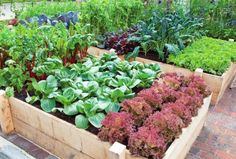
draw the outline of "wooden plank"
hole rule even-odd
[[[203,75],[203,69],[197,68],[194,73],[194,75],[202,77]]]
[[[12,97],[8,99],[12,109],[12,115],[17,118],[35,128],[36,128],[42,132],[47,134],[49,136],[54,137],[54,134],[52,120],[52,115],[46,113],[42,115],[42,111],[35,107],[31,105],[16,98]]]
[[[89,47],[87,52],[91,55],[93,55],[99,57],[103,55],[105,53],[110,53],[113,51],[102,49],[100,49],[96,47]]]
[[[43,133],[37,129],[34,128],[26,123],[25,123],[19,119],[13,117],[13,121],[15,124],[16,125],[15,129],[17,133],[37,144],[43,148],[47,150],[61,158],[70,159],[91,159],[93,158],[69,146],[63,142],[59,141],[54,138]]]
[[[38,130],[40,132],[45,134],[50,137],[52,137],[72,147],[77,150],[81,150],[83,153],[88,154],[94,158],[97,159],[102,159],[107,158],[109,151],[110,144],[106,142],[102,142],[96,135],[91,134],[91,133],[81,129],[76,128],[75,126],[58,118],[30,105],[18,99],[12,97],[12,98],[9,99],[13,112],[13,117],[14,117],[21,120],[22,122],[26,123],[33,128]],[[33,139],[37,140],[41,140],[39,139],[35,138]],[[39,141],[33,141],[37,143]]]
[[[125,154],[126,146],[117,142],[116,142],[110,147],[109,152],[109,159],[125,159]]]
[[[223,79],[219,94],[216,102],[217,105],[219,101],[222,97],[226,89],[227,89],[231,82],[234,78],[236,74],[236,64],[232,63],[231,64],[228,70],[223,75]]]
[[[12,116],[10,106],[8,100],[5,96],[5,92],[1,90],[0,91],[0,125],[3,133],[7,134],[13,131],[14,129],[14,125],[12,120]]]
[[[204,103],[202,107],[198,110],[198,116],[192,118],[192,121],[190,125],[186,128],[184,128],[182,133],[179,137],[179,138],[174,141],[168,149],[165,154],[164,159],[184,159],[188,152],[191,147],[191,146],[196,139],[200,132],[203,126],[208,110],[210,102],[211,96],[205,99],[204,98]]]
[[[69,123],[58,118],[54,118],[54,117],[52,118],[53,124],[53,131],[54,137],[58,140],[59,140],[64,143],[72,147],[77,150],[81,151],[82,149],[81,143],[81,139],[80,134],[73,133],[73,125]]]
[[[104,159],[108,158],[109,151],[109,147],[111,146],[108,142],[104,142],[99,139],[96,135],[92,134],[89,132],[85,130],[79,129],[74,126],[74,128],[72,128],[74,132],[75,133],[80,135],[81,140],[82,152],[91,156],[92,158],[97,159]]]

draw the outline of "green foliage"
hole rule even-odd
[[[138,31],[129,37],[129,41],[139,43],[141,47],[145,54],[149,52],[154,52],[158,53],[159,60],[165,62],[169,54],[175,54],[179,53],[179,51],[183,49],[188,45],[204,34],[201,30],[202,24],[201,19],[195,18],[188,14],[186,14],[180,10],[176,10],[176,12],[164,13],[158,12],[154,12],[152,17],[146,21],[143,21],[138,24]]]
[[[14,96],[14,88],[12,87],[8,87],[5,89],[5,93],[6,97],[10,97]]]
[[[24,70],[22,66],[18,64],[14,63],[16,62],[12,60],[8,60],[7,62],[6,60],[6,67],[2,69],[0,69],[0,87],[11,87],[16,88],[16,89],[18,92],[21,91],[24,86],[25,81],[29,78],[28,74],[24,74]]]
[[[90,27],[90,32],[94,33],[97,35],[101,35],[107,32],[109,32],[116,31],[120,29],[124,29],[129,27],[133,24],[137,23],[139,19],[143,16],[144,6],[141,0],[128,0],[130,1],[124,0],[87,0],[89,1],[82,2],[80,6],[80,21],[82,25],[89,24],[87,23],[91,24]]]
[[[66,2],[59,2],[61,3],[55,2],[50,2],[44,1],[36,3],[29,3],[29,4],[25,6],[24,10],[19,14],[19,18],[21,19],[30,18],[28,17],[38,16],[42,14],[44,14],[48,16],[54,16],[58,14],[67,12],[72,11],[79,11],[79,7],[77,3],[76,2],[72,2],[68,0],[64,1]]]
[[[47,58],[47,61],[33,68],[36,74],[43,72],[48,76],[46,80],[42,80],[38,82],[34,79],[32,79],[33,92],[35,92],[35,96],[27,96],[26,101],[32,104],[33,103],[39,100],[42,108],[44,111],[49,112],[59,110],[65,114],[71,116],[77,115],[75,121],[77,127],[82,128],[88,128],[90,122],[94,127],[101,128],[101,121],[105,118],[105,114],[109,112],[118,112],[120,108],[119,103],[125,99],[133,97],[135,95],[134,90],[136,88],[145,88],[150,86],[156,77],[160,70],[159,65],[155,64],[143,64],[139,62],[134,62],[122,61],[114,54],[106,54],[99,59],[92,57],[84,59],[83,62],[74,64],[69,66],[63,66],[61,61],[56,58]],[[56,102],[63,106],[64,107],[56,107]]]
[[[236,27],[236,1],[234,0],[218,0],[214,2],[210,0],[204,0],[206,1],[198,0],[191,0],[191,7],[190,7],[192,15],[200,17],[204,19],[204,30],[208,30],[207,35],[211,37],[224,39],[228,40],[230,38],[236,39],[236,31],[235,33]]]
[[[227,41],[205,37],[195,42],[190,46],[185,49],[182,53],[182,54],[175,56],[176,55],[171,55],[168,59],[168,63],[173,63],[178,66],[182,67],[187,68],[193,71],[197,68],[201,68],[206,72],[212,74],[218,75],[222,75],[227,69],[229,66],[231,61],[236,61],[236,43]]]

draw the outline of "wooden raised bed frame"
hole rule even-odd
[[[85,130],[76,128],[74,125],[67,122],[43,111],[14,97],[6,98],[4,91],[0,91],[0,125],[4,133],[9,133],[13,131],[19,134],[37,144],[43,148],[63,159],[141,159],[141,157],[133,157],[126,148],[126,146],[118,143],[111,145],[107,142],[103,142],[95,135]],[[210,103],[211,97],[210,95],[209,97],[204,99],[204,104],[198,111],[198,116],[192,118],[192,121],[188,127],[183,129],[182,133],[170,146],[166,152],[164,159],[184,159],[191,146],[199,134],[204,124]]]
[[[217,105],[219,101],[223,95],[226,89],[229,85],[231,81],[232,81],[236,74],[236,64],[232,63],[231,64],[227,71],[221,76],[214,75],[206,73],[203,73],[203,78],[206,82],[210,89],[213,93],[211,101],[212,106],[213,105]],[[190,71],[190,70],[172,65],[164,63],[151,60],[138,57],[137,56],[136,61],[137,61],[149,64],[152,63],[158,63],[160,66],[162,72],[166,72],[166,73],[170,72],[174,72],[181,73],[186,76],[188,76],[194,73],[195,72]],[[104,53],[108,53],[112,52],[107,50],[96,48],[97,47],[92,47],[87,51],[91,54],[95,56],[100,56],[104,54]],[[118,56],[123,60],[124,60],[124,56]]]

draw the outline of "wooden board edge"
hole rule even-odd
[[[59,157],[61,158],[80,159],[78,158],[89,159],[93,159],[93,158],[73,148],[62,142],[43,133],[37,129],[36,129],[24,122],[19,119],[15,118],[13,118],[14,122],[16,126],[15,128],[16,132],[24,137],[29,140],[43,148],[48,151],[49,151]]]
[[[77,150],[81,150],[83,153],[88,155],[96,159],[103,159],[108,157],[110,144],[108,142],[104,142],[100,140],[97,136],[85,130],[80,129],[75,127],[74,125],[67,122],[41,110],[35,107],[16,98],[12,97],[9,99],[11,106],[13,110],[13,117],[19,119],[40,132],[45,134],[50,137],[57,139],[57,140],[66,144]],[[28,118],[26,117],[31,115],[29,114],[34,114],[33,118]],[[52,129],[52,132],[48,130]],[[33,119],[36,118],[38,119]],[[34,122],[31,121],[33,120]],[[41,124],[39,123],[42,122]]]
[[[12,118],[12,114],[9,102],[7,97],[5,97],[5,91],[1,90],[0,91],[0,125],[1,129],[4,134],[8,134],[12,132],[13,130],[14,132],[14,126]]]
[[[227,89],[231,82],[234,78],[236,74],[236,64],[232,62],[231,63],[230,67],[227,71],[223,76],[223,80],[219,94],[217,99],[216,104],[217,105],[222,97],[226,89]]]

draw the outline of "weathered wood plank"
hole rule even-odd
[[[12,119],[11,109],[7,98],[5,96],[5,92],[1,90],[0,93],[0,125],[3,133],[7,134],[13,131],[14,129],[14,125]]]
[[[37,129],[33,128],[32,126],[25,123],[19,119],[13,117],[13,120],[16,126],[15,129],[17,133],[37,144],[43,148],[47,150],[61,158],[70,159],[92,159],[91,157],[69,146],[63,142],[56,139],[52,137],[45,134]]]
[[[204,103],[202,107],[198,110],[198,114],[197,116],[192,118],[192,121],[188,127],[183,129],[183,131],[179,138],[174,141],[168,149],[165,154],[164,159],[184,159],[187,154],[187,153],[196,139],[200,132],[202,128],[206,118],[210,102],[211,97],[207,97],[209,98],[204,99]]]
[[[14,98],[10,98],[9,101],[12,107],[13,111],[13,117],[14,117],[21,120],[21,121],[26,123],[33,128],[45,134],[49,137],[51,137],[61,141],[62,142],[72,147],[77,150],[81,150],[82,152],[86,154],[90,154],[90,156],[96,159],[102,159],[107,158],[109,151],[110,144],[106,142],[102,142],[97,136],[90,133],[84,130],[76,128],[75,126],[58,118],[30,105],[18,99]],[[36,143],[38,142],[37,140]]]

